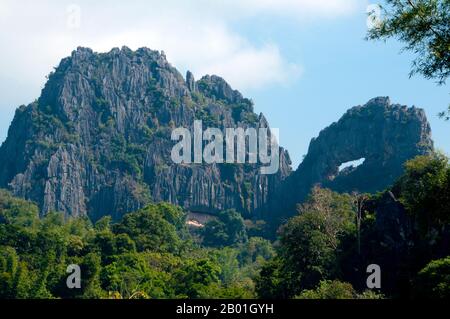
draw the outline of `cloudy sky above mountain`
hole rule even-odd
[[[21,80],[24,75],[35,77],[34,81],[42,81],[42,76],[48,72],[50,65],[56,65],[59,60],[79,45],[89,46],[97,51],[108,51],[113,47],[126,45],[133,49],[144,46],[165,51],[170,61],[180,68],[190,68],[196,74],[216,73],[222,75],[233,85],[242,89],[257,88],[274,83],[286,83],[291,79],[301,75],[301,65],[285,59],[275,39],[267,39],[256,43],[231,26],[238,20],[250,20],[258,16],[276,16],[280,19],[292,19],[305,24],[308,20],[331,19],[346,16],[355,12],[359,6],[357,0],[227,0],[209,1],[204,0],[190,1],[99,1],[94,4],[90,1],[67,2],[63,1],[5,1],[0,5],[1,26],[3,30],[0,37],[4,55],[10,59],[2,59],[2,70],[11,70]],[[29,73],[37,68],[37,72]]]
[[[408,80],[407,74],[411,57],[398,55],[399,45],[377,45],[365,42],[367,0],[227,0],[155,1],[151,0],[121,1],[109,1],[1,0],[0,5],[0,93],[0,140],[4,139],[15,108],[38,97],[46,76],[59,61],[78,46],[86,46],[101,52],[125,45],[133,49],[144,46],[165,51],[169,61],[181,71],[191,70],[197,78],[205,74],[218,74],[256,102],[256,110],[265,112],[273,127],[279,127],[282,141],[293,154],[294,162],[298,163],[306,149],[310,138],[316,135],[320,129],[337,119],[349,107],[360,104],[377,95],[391,95],[395,102],[425,107],[430,118],[435,117],[448,95],[445,90],[421,79]],[[438,141],[445,131],[445,125],[433,119]],[[422,95],[414,94],[416,87],[421,87]],[[450,145],[443,142],[442,147],[450,151]]]

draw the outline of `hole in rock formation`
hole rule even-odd
[[[360,159],[349,161],[342,163],[338,168],[339,173],[340,173],[347,170],[353,170],[360,166],[364,163],[366,159],[364,158],[360,158]]]

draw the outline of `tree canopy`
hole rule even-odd
[[[66,218],[61,213],[50,213],[40,217],[38,208],[32,203],[12,196],[7,191],[0,191],[0,298],[273,298],[334,299],[398,297],[449,298],[450,220],[450,168],[447,156],[436,153],[414,158],[406,163],[404,175],[390,188],[378,194],[364,195],[364,200],[355,206],[355,196],[315,187],[306,201],[298,206],[298,214],[281,226],[275,243],[260,237],[248,236],[245,224],[240,214],[234,210],[221,212],[198,233],[190,231],[186,225],[186,212],[180,208],[166,203],[151,204],[138,211],[127,214],[120,221],[113,223],[111,217],[105,217],[92,224],[88,218]],[[366,290],[367,266],[374,263],[380,265],[383,285],[380,290]],[[67,265],[79,265],[82,275],[81,289],[68,289],[67,284]]]

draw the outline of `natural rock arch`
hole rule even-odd
[[[317,184],[330,189],[341,192],[374,192],[383,190],[394,182],[403,173],[403,164],[408,160],[418,155],[425,154],[433,150],[433,143],[431,137],[431,130],[424,111],[418,108],[392,104],[388,97],[379,97],[369,101],[366,105],[354,107],[347,111],[341,119],[320,132],[319,136],[311,141],[307,155],[296,171],[288,177],[278,193],[274,202],[270,203],[267,210],[282,216],[293,212],[297,203],[301,203],[309,193],[312,187]],[[362,158],[366,159],[361,165],[355,168],[349,168],[339,172],[339,166],[343,163]]]

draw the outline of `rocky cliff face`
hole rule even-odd
[[[392,104],[388,97],[379,97],[369,101],[366,105],[354,107],[347,111],[340,120],[321,131],[318,137],[311,141],[307,155],[296,171],[287,178],[278,192],[273,202],[269,203],[267,211],[279,212],[275,215],[292,214],[295,210],[295,204],[303,201],[309,193],[312,186],[319,185],[340,192],[371,192],[382,191],[392,184],[403,172],[403,164],[408,160],[418,155],[426,154],[433,150],[433,142],[431,138],[431,130],[424,111],[418,108]],[[356,160],[360,160],[361,165],[355,167],[349,166],[341,170],[341,165]]]
[[[71,216],[89,215],[94,220],[108,214],[117,220],[125,213],[138,209],[150,201],[168,201],[193,211],[213,213],[222,209],[235,208],[247,217],[255,217],[291,170],[288,153],[281,149],[280,170],[275,175],[260,175],[258,164],[214,164],[208,165],[174,164],[169,156],[174,143],[171,139],[172,127],[186,127],[192,130],[194,119],[202,119],[204,127],[269,127],[264,116],[254,114],[252,102],[233,89],[221,78],[209,75],[196,82],[189,71],[185,79],[166,60],[164,54],[144,48],[133,52],[129,48],[115,49],[108,53],[98,54],[86,48],[78,48],[70,57],[63,59],[49,79],[38,100],[17,110],[6,140],[0,148],[0,187],[11,189],[15,195],[32,200],[39,204],[43,214],[52,211],[60,211]]]
[[[280,148],[280,170],[274,175],[260,175],[260,164],[175,164],[170,157],[172,147],[171,134],[173,128],[184,127],[192,130],[195,119],[203,120],[203,127],[234,128],[269,128],[263,115],[255,115],[251,102],[217,76],[205,76],[197,82],[189,71],[185,79],[167,61],[163,53],[143,48],[136,51],[124,47],[104,54],[97,54],[86,48],[79,48],[69,57],[64,59],[50,76],[38,100],[17,110],[6,140],[0,148],[0,187],[12,190],[15,195],[32,200],[39,204],[42,214],[52,211],[60,211],[71,216],[89,216],[95,220],[105,215],[118,219],[125,213],[138,209],[150,201],[167,201],[197,213],[212,213],[233,207],[248,218],[281,218],[294,212],[296,203],[302,202],[315,184],[338,191],[372,192],[385,189],[402,173],[404,161],[433,150],[430,129],[423,110],[399,105],[392,105],[388,98],[375,98],[365,105],[352,108],[337,122],[325,129],[311,142],[307,156],[295,172],[291,174],[290,160],[287,152]],[[364,158],[364,163],[356,168],[350,167],[340,170],[341,163]]]

